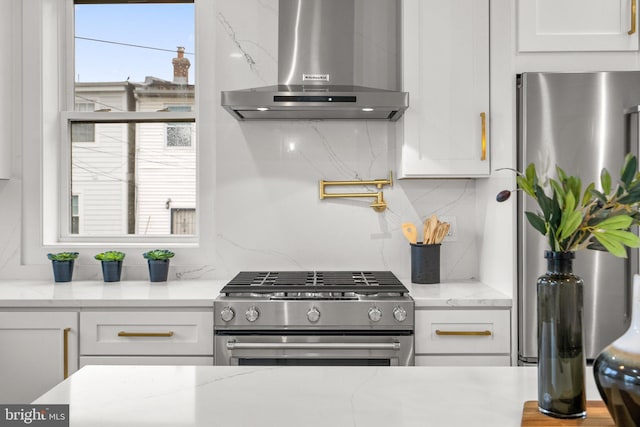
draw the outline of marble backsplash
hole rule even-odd
[[[380,214],[368,206],[371,201],[367,199],[319,199],[319,180],[360,180],[385,179],[395,168],[396,126],[402,126],[402,122],[354,121],[306,121],[238,122],[220,108],[217,115],[216,188],[216,269],[222,276],[245,269],[302,269],[306,270],[359,269],[391,270],[404,277],[410,274],[410,248],[399,227],[404,221],[420,222],[432,214],[456,217],[457,240],[442,245],[442,279],[476,277],[478,269],[474,216],[475,206],[475,182],[471,180],[395,180],[394,186],[382,188],[389,208]],[[256,1],[241,10],[234,1],[219,1],[217,5],[218,26],[216,49],[216,84],[221,91],[275,84],[277,80],[277,1]],[[388,37],[379,31],[375,34],[356,28],[357,39],[370,50],[382,45]],[[340,188],[341,192],[375,191],[373,187],[355,186]],[[376,74],[358,76],[372,86],[376,84]],[[381,68],[372,63],[361,68],[363,73]],[[377,60],[388,52],[383,47],[377,55],[370,55]],[[386,61],[397,61],[392,51]],[[246,11],[254,16],[255,21],[247,20]]]

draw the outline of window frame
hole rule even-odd
[[[165,125],[164,137],[165,139],[164,144],[164,148],[170,150],[191,150],[195,147],[194,140],[194,134],[192,126],[188,126],[189,132],[190,134],[189,145],[169,145],[169,137],[168,132],[170,127],[183,127],[184,122],[167,122]],[[170,112],[191,112],[194,110],[191,105],[181,104],[173,104],[169,105],[166,105],[166,109]],[[186,111],[182,108],[190,108]],[[179,108],[174,110],[177,106]]]
[[[64,76],[66,80],[60,115],[60,175],[59,196],[62,201],[70,201],[72,194],[71,188],[72,176],[71,154],[72,149],[71,128],[74,123],[92,123],[96,125],[108,123],[194,123],[197,127],[196,114],[198,107],[197,84],[195,84],[194,103],[190,112],[161,111],[157,112],[143,112],[139,111],[123,112],[119,111],[99,112],[89,112],[75,111],[76,98],[74,77],[75,73],[75,34],[74,5],[79,4],[118,3],[130,3],[126,1],[89,1],[67,0],[67,17],[69,23],[66,27],[66,36],[67,54],[65,60],[66,64]],[[196,179],[196,235],[182,236],[169,234],[163,235],[136,235],[84,236],[71,233],[71,220],[70,203],[59,203],[59,212],[57,230],[57,241],[61,243],[85,243],[89,242],[96,243],[107,241],[114,243],[154,243],[158,242],[177,243],[198,243],[199,237],[198,199],[199,199],[198,179]],[[187,0],[168,0],[163,3],[193,3]],[[199,171],[197,159],[199,155],[196,142],[196,176]],[[149,0],[150,5],[159,2],[155,0]],[[195,0],[194,5],[194,22],[196,18]],[[193,142],[191,147],[186,148],[194,149]]]
[[[22,141],[21,171],[22,183],[21,211],[19,216],[21,249],[19,255],[20,271],[31,274],[31,265],[48,266],[47,252],[74,250],[81,252],[81,257],[92,258],[86,251],[121,250],[136,248],[143,251],[159,247],[176,250],[175,268],[182,263],[212,267],[212,261],[216,253],[216,239],[191,239],[173,236],[146,236],[142,238],[125,237],[120,239],[78,238],[67,241],[60,239],[60,206],[68,204],[59,195],[69,177],[60,164],[64,159],[60,151],[63,145],[62,116],[63,106],[72,105],[73,99],[65,99],[66,94],[73,94],[66,89],[73,83],[73,72],[66,73],[73,61],[69,54],[73,47],[73,0],[16,0],[11,3],[11,11],[16,23],[14,32],[20,43],[15,82],[17,87],[15,101],[16,121],[16,139]],[[198,197],[197,216],[198,236],[216,236],[214,203],[216,196],[216,172],[215,161],[208,160],[206,168],[199,167],[201,159],[216,159],[216,117],[219,111],[219,90],[214,79],[204,79],[195,87],[197,163],[196,190]],[[215,2],[207,0],[194,0],[195,16],[195,53],[198,58],[194,69],[196,76],[215,76],[217,15]],[[142,268],[145,260],[140,257],[128,257],[128,263]],[[206,140],[208,144],[198,144],[199,139]],[[196,119],[207,116],[206,121]]]

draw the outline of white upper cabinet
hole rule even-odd
[[[518,49],[522,52],[550,51],[638,51],[638,27],[637,0],[518,0]]]
[[[403,116],[403,126],[398,126],[398,177],[403,178],[436,177],[477,177],[488,176],[490,172],[489,149],[489,0],[404,0],[402,13],[403,75],[403,90],[410,92],[410,106]]]

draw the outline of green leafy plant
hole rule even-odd
[[[603,168],[600,175],[601,190],[596,189],[593,181],[582,191],[581,179],[576,176],[568,176],[560,167],[556,167],[557,179],[550,178],[542,182],[533,163],[529,164],[524,173],[517,171],[517,187],[536,201],[540,210],[536,212],[525,212],[528,222],[538,231],[546,237],[552,251],[569,252],[586,248],[607,251],[618,257],[627,257],[625,247],[640,247],[640,237],[629,231],[631,226],[640,223],[640,213],[637,206],[640,201],[640,175],[637,171],[637,158],[629,153],[625,159],[617,185],[613,189],[611,176],[607,170]],[[504,190],[499,193],[496,199],[501,202],[509,198],[510,190]]]
[[[167,250],[161,249],[157,249],[155,250],[149,251],[144,253],[143,256],[145,259],[152,260],[165,260],[174,257],[174,252]]]
[[[118,251],[107,251],[95,255],[94,257],[96,260],[103,261],[123,261],[126,255],[125,253]]]
[[[48,253],[47,256],[48,259],[54,261],[69,261],[74,260],[78,257],[79,253],[77,252],[61,252],[57,253]]]

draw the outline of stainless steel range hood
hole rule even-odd
[[[398,23],[398,13],[399,5],[397,0],[279,0],[279,32],[278,85],[221,92],[221,105],[238,120],[284,120],[307,119],[397,120],[409,105],[409,94],[392,89],[399,86]],[[375,26],[380,19],[385,20],[385,24],[369,30],[379,37],[383,37],[385,57],[363,54],[372,50],[365,49],[367,26]],[[375,88],[355,84],[377,80],[383,81],[387,88]],[[356,32],[362,37],[356,39]]]

